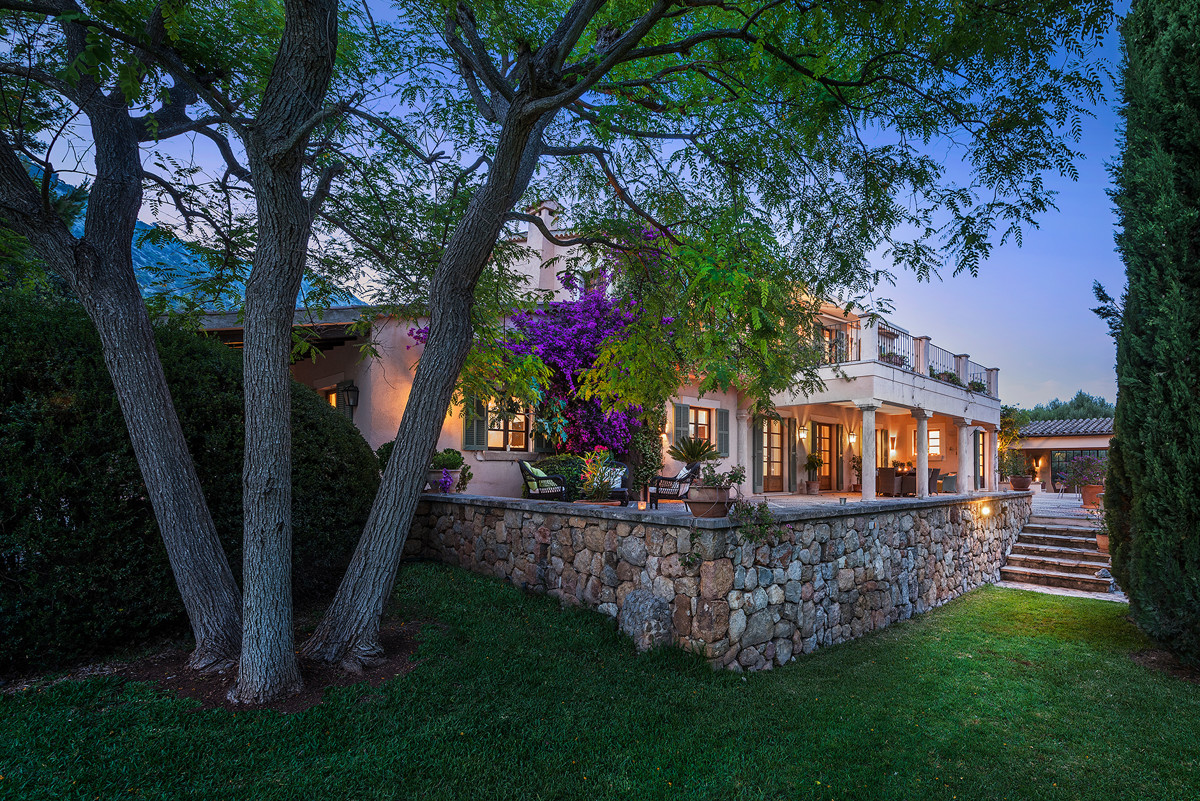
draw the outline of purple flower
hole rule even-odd
[[[448,493],[453,483],[453,481],[449,469],[444,468],[442,471],[442,475],[438,483],[440,489],[442,493]]]

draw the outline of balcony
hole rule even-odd
[[[966,354],[955,354],[932,343],[929,337],[913,337],[906,332],[882,324],[877,327],[868,327],[865,335],[858,321],[843,321],[833,322],[826,320],[818,329],[818,344],[822,357],[822,364],[833,365],[864,361],[873,361],[952,385],[971,393],[998,399],[998,369],[988,368],[969,360]]]

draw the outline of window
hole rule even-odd
[[[529,433],[532,429],[531,413],[526,409],[511,407],[503,409],[494,403],[488,405],[487,416],[487,449],[499,451],[530,451]]]
[[[1062,480],[1062,473],[1073,459],[1084,456],[1093,457],[1107,462],[1108,449],[1089,449],[1087,450],[1056,450],[1051,452],[1051,481],[1053,485]]]
[[[711,441],[711,410],[707,408],[693,406],[689,408],[689,435],[694,438],[700,439],[706,441]]]
[[[942,455],[941,450],[941,430],[932,428],[928,430],[928,452],[930,457],[939,457]],[[913,446],[912,451],[914,455],[918,452],[917,430],[913,429],[912,440]]]
[[[336,409],[338,405],[337,398],[337,392],[335,388],[322,391],[327,403],[332,407]]]

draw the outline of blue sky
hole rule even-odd
[[[1056,397],[1067,399],[1080,389],[1115,401],[1114,347],[1103,322],[1093,314],[1092,282],[1098,280],[1117,296],[1124,287],[1124,269],[1113,244],[1116,219],[1107,190],[1112,186],[1106,167],[1118,157],[1117,91],[1111,86],[1106,91],[1106,105],[1094,109],[1095,118],[1085,118],[1079,149],[1087,156],[1079,165],[1079,182],[1058,178],[1047,182],[1058,191],[1058,211],[1043,216],[1039,230],[1026,230],[1023,248],[1012,244],[996,249],[975,278],[967,274],[920,284],[911,273],[897,275],[897,286],[880,288],[879,294],[895,301],[894,321],[916,335],[932,336],[934,343],[955,353],[969,353],[975,362],[1000,369],[1000,392],[1003,402],[1029,407]],[[1119,69],[1119,43],[1115,32],[1108,37],[1103,53],[1115,75]]]

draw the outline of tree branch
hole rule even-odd
[[[568,247],[583,245],[602,245],[624,251],[634,249],[627,245],[624,245],[600,236],[591,236],[568,238],[564,239],[557,236],[547,227],[541,216],[513,211],[505,213],[505,220],[519,221],[526,222],[538,228],[546,239],[559,246]]]

